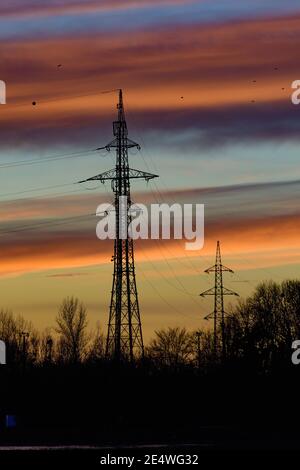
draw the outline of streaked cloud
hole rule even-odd
[[[7,81],[8,105],[1,107],[0,120],[1,162],[37,158],[82,149],[97,148],[111,139],[111,121],[115,119],[116,94],[100,94],[104,90],[123,87],[130,135],[144,146],[144,138],[155,158],[161,180],[147,192],[134,193],[135,200],[149,204],[154,201],[205,203],[206,209],[205,248],[198,253],[184,251],[184,241],[136,241],[137,274],[145,319],[145,332],[179,319],[173,305],[192,317],[191,323],[184,315],[181,323],[192,328],[200,326],[200,306],[210,307],[209,301],[193,302],[182,286],[195,297],[205,283],[211,285],[201,271],[214,261],[216,239],[220,239],[225,263],[257,280],[279,275],[282,279],[295,273],[300,260],[299,229],[299,181],[283,181],[299,178],[298,152],[300,107],[292,106],[290,100],[291,82],[299,78],[297,47],[300,37],[299,1],[260,0],[142,1],[19,1],[14,0],[0,4],[1,78]],[[95,235],[96,217],[64,223],[65,218],[94,212],[98,204],[113,196],[100,191],[47,197],[47,186],[67,183],[70,191],[77,187],[72,183],[111,167],[114,163],[103,161],[98,157],[1,169],[1,192],[0,219],[2,303],[34,317],[41,324],[48,324],[63,296],[75,293],[88,303],[96,320],[101,315],[106,322],[112,267],[110,262],[113,242],[100,242]],[[149,159],[140,154],[129,159],[145,170]],[[251,287],[245,280],[238,288],[246,296]],[[32,187],[37,199],[24,199]],[[156,291],[168,299],[162,302]],[[58,218],[60,225],[50,224]]]
[[[82,14],[90,12],[118,10],[131,9],[137,9],[149,6],[171,5],[197,3],[196,0],[100,0],[51,0],[46,3],[42,3],[38,0],[11,0],[9,4],[3,5],[0,6],[0,16],[35,16],[33,17],[40,16],[64,14]]]
[[[58,145],[74,145],[74,141],[83,144],[96,140],[100,129],[109,129],[108,124],[115,99],[112,95],[101,94],[102,90],[123,86],[130,125],[131,114],[142,125],[145,133],[156,131],[165,140],[170,137],[174,144],[180,147],[177,136],[180,128],[183,146],[185,132],[190,143],[196,147],[228,144],[250,140],[275,141],[279,139],[299,139],[299,108],[290,104],[291,82],[298,77],[297,50],[293,45],[300,37],[300,16],[290,17],[238,22],[221,25],[216,29],[211,25],[204,28],[180,26],[164,30],[136,32],[113,35],[98,34],[90,37],[51,39],[36,41],[8,42],[2,52],[4,78],[8,85],[8,106],[1,108],[1,146],[13,145],[36,147],[56,141]],[[62,68],[58,70],[57,63],[62,63]],[[276,59],[271,52],[276,49]],[[36,101],[38,106],[32,106],[32,101]]]
[[[72,272],[68,273],[59,273],[49,274],[45,277],[52,278],[59,278],[78,277],[90,275],[89,273],[83,272]]]
[[[87,30],[91,32],[104,31],[125,31],[150,28],[158,26],[165,27],[182,24],[214,24],[269,15],[271,10],[274,16],[299,12],[299,5],[297,0],[287,0],[283,2],[279,0],[254,0],[241,2],[237,0],[214,0],[213,5],[211,0],[155,0],[151,1],[147,0],[104,0],[100,1],[92,0],[67,0],[63,1],[53,0],[43,3],[37,0],[14,0],[8,5],[2,6],[0,20],[0,37],[4,39],[18,37],[34,37],[61,36],[71,34],[82,34]]]
[[[291,263],[298,259],[300,248],[299,240],[300,214],[297,202],[299,197],[300,181],[242,185],[224,187],[168,191],[161,195],[164,202],[204,203],[206,208],[205,249],[199,252],[199,256],[213,256],[216,240],[220,239],[232,256],[241,253],[254,259],[255,268],[271,265],[280,265],[284,262]],[[34,201],[15,202],[14,220],[7,221],[0,230],[3,252],[0,270],[1,275],[67,268],[72,268],[96,265],[110,262],[113,241],[100,242],[96,237],[95,230],[97,219],[92,217],[83,224],[75,220],[70,224],[50,227],[41,225],[33,226],[31,230],[18,232],[18,228],[30,226],[30,222],[55,220],[53,201],[49,199]],[[137,260],[141,261],[180,258],[188,256],[195,256],[195,252],[187,253],[184,248],[184,241],[170,240],[159,241],[153,240],[138,240],[137,245]],[[56,219],[67,214],[91,210],[99,204],[98,196],[56,197]],[[35,219],[29,220],[24,225],[20,224],[20,215],[24,210],[26,214],[35,214]],[[153,195],[141,194],[137,200],[148,204],[154,202]],[[5,220],[6,204],[0,208],[2,220]]]

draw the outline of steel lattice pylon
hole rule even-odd
[[[114,254],[113,258],[114,268],[106,346],[106,354],[118,360],[125,359],[133,360],[135,356],[143,356],[144,352],[142,330],[135,273],[133,240],[128,235],[128,226],[131,220],[129,209],[131,205],[130,184],[130,179],[143,179],[147,181],[158,176],[153,174],[129,168],[128,157],[128,149],[136,147],[139,151],[141,146],[128,138],[128,134],[124,111],[122,91],[119,89],[118,120],[113,123],[113,129],[114,139],[105,147],[109,152],[113,147],[116,151],[116,164],[115,168],[83,181],[99,180],[103,182],[110,179],[115,197],[116,237],[114,243]],[[120,237],[120,231],[125,230],[126,237]],[[125,208],[121,205],[123,200],[127,201]],[[127,214],[123,216],[125,210]]]
[[[226,313],[224,309],[224,295],[231,295],[238,296],[239,294],[223,286],[223,272],[228,272],[233,273],[233,270],[223,265],[221,258],[220,242],[217,240],[216,258],[215,265],[205,270],[206,274],[207,273],[215,272],[215,286],[212,288],[205,291],[200,294],[203,298],[207,295],[214,295],[214,311],[205,317],[206,320],[213,318],[214,324],[214,351],[215,357],[217,354],[217,330],[219,323],[221,327],[222,343],[222,354],[224,358],[226,354],[225,329],[225,317]]]
[[[128,149],[134,147],[140,150],[139,144],[129,139],[125,117],[123,102],[122,90],[119,89],[118,120],[113,122],[113,129],[114,139],[105,146],[106,150],[116,149],[116,167],[80,182],[99,180],[103,182],[110,180],[115,197],[116,236],[114,243],[114,269],[106,344],[106,355],[119,360],[123,358],[133,360],[135,356],[143,356],[144,350],[142,328],[135,275],[133,241],[128,235],[128,226],[131,220],[129,209],[131,205],[130,184],[130,179],[142,179],[147,181],[158,176],[150,173],[129,168],[128,157]],[[126,233],[120,237],[120,230]],[[121,204],[125,200],[127,206]]]

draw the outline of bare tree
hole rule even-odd
[[[41,363],[48,364],[48,365],[54,362],[56,358],[56,343],[54,338],[49,328],[47,328],[41,333],[40,338],[40,344],[39,357]]]
[[[230,315],[226,320],[226,333],[228,353],[229,357],[237,359],[246,359],[249,363],[266,371],[271,370],[273,366],[289,356],[293,339],[298,338],[300,331],[300,282],[296,280],[288,280],[278,284],[272,281],[264,282],[258,285],[253,295],[244,301],[240,301],[232,310]]]
[[[96,361],[103,358],[105,354],[105,337],[100,327],[100,326],[99,322],[96,327],[96,331],[91,334],[90,348],[89,346],[88,359],[91,361]]]
[[[39,342],[40,341],[39,334],[33,327],[32,323],[24,319],[21,315],[15,316],[12,311],[4,310],[0,310],[0,339],[4,341],[6,345],[8,357],[8,361],[11,363],[31,363],[36,362],[38,358]]]
[[[206,330],[197,330],[191,334],[191,344],[193,352],[194,363],[195,363],[197,367],[203,367],[208,365],[213,362],[214,362],[215,358],[214,351],[214,338],[213,331],[209,330],[205,331]]]
[[[86,329],[87,329],[87,318],[86,309],[82,303],[81,304],[77,298],[70,297],[72,298],[67,297],[61,304],[56,321],[57,326],[55,330],[59,335],[59,346],[61,358],[65,361],[76,363],[82,360],[86,353],[86,348],[89,340]]]
[[[188,333],[186,329],[177,327],[173,328],[169,328],[166,330],[155,331],[156,337],[152,339],[147,350],[147,354],[157,362],[163,365],[174,367],[185,364],[192,359],[193,347],[193,339],[190,333]]]

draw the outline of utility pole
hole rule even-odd
[[[46,351],[45,356],[46,362],[50,364],[52,362],[52,358],[53,342],[52,338],[49,335],[46,340]]]
[[[201,355],[201,340],[202,332],[199,330],[197,330],[195,334],[197,343],[197,357],[198,369],[200,369]]]
[[[22,339],[22,349],[23,367],[25,368],[27,357],[27,340],[29,337],[29,333],[25,331],[21,331],[19,334]]]
[[[225,326],[225,317],[226,313],[224,309],[224,295],[229,295],[240,296],[235,292],[223,286],[223,272],[228,272],[233,273],[233,270],[223,265],[221,258],[220,242],[217,240],[216,258],[215,265],[203,271],[207,273],[215,272],[215,286],[201,293],[200,296],[204,297],[207,295],[214,295],[214,311],[205,317],[206,320],[213,318],[214,324],[214,356],[217,357],[217,331],[219,324],[221,327],[222,353],[223,360],[226,355]]]
[[[141,179],[148,181],[158,176],[153,174],[130,168],[128,160],[128,149],[133,148],[140,150],[140,145],[128,138],[128,133],[124,110],[122,90],[119,90],[118,114],[117,121],[113,122],[113,131],[114,139],[104,147],[108,151],[115,148],[116,154],[116,161],[115,168],[80,182],[99,180],[103,183],[110,180],[115,197],[115,226],[116,231],[114,243],[114,253],[112,259],[114,263],[114,268],[106,345],[106,355],[118,361],[125,359],[133,360],[135,356],[143,357],[144,349],[135,272],[134,257],[134,244],[128,233],[128,227],[132,219],[129,211],[131,204],[130,179]]]

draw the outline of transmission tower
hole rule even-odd
[[[128,234],[128,227],[132,219],[129,209],[131,205],[130,184],[130,179],[142,179],[148,181],[158,176],[153,174],[130,168],[128,160],[128,149],[133,148],[140,150],[140,145],[129,139],[123,104],[122,89],[119,90],[118,115],[117,121],[113,121],[113,131],[114,139],[104,147],[108,151],[115,148],[116,154],[116,163],[115,168],[80,182],[99,180],[103,183],[110,179],[115,198],[115,219],[116,234],[114,242],[114,253],[112,259],[114,263],[114,268],[106,345],[106,355],[119,361],[123,358],[132,361],[135,356],[143,357],[144,351],[142,330],[136,282],[134,259],[134,246],[133,241]]]
[[[228,272],[233,273],[233,270],[223,265],[221,258],[220,242],[217,240],[216,258],[215,265],[203,271],[207,273],[215,272],[215,286],[205,291],[200,294],[203,298],[207,295],[214,295],[214,311],[205,317],[206,320],[213,318],[214,324],[214,341],[213,345],[215,358],[217,354],[217,331],[219,324],[221,327],[222,353],[223,359],[226,354],[225,329],[225,319],[226,313],[224,309],[224,295],[231,295],[238,296],[239,294],[223,286],[223,272]]]

